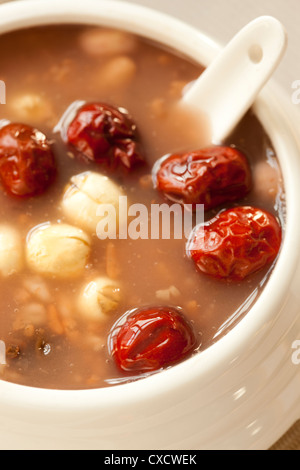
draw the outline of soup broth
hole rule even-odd
[[[47,136],[53,151],[57,172],[53,183],[41,194],[27,198],[11,196],[4,186],[0,194],[0,223],[14,227],[20,235],[24,251],[33,230],[43,224],[73,224],[63,210],[62,199],[71,178],[88,171],[108,176],[128,199],[128,205],[141,204],[151,213],[152,204],[169,203],[153,184],[152,167],[164,155],[202,148],[209,140],[209,122],[176,107],[186,87],[202,73],[203,69],[192,61],[155,43],[133,35],[103,28],[59,25],[26,29],[5,34],[0,37],[0,79],[6,83],[6,104],[0,106],[0,116],[3,126],[8,122],[23,123],[37,128]],[[180,309],[193,327],[197,342],[192,353],[199,354],[218,340],[240,321],[258,298],[273,269],[274,262],[238,282],[215,279],[200,272],[186,253],[186,238],[175,239],[171,231],[168,239],[146,237],[137,239],[121,237],[100,240],[95,230],[90,236],[90,252],[81,275],[65,277],[40,273],[25,261],[20,271],[1,278],[0,314],[0,338],[6,352],[0,367],[0,378],[7,381],[37,387],[61,389],[83,389],[110,386],[148,375],[119,370],[110,354],[107,340],[112,327],[126,312],[148,306],[163,305]],[[128,172],[119,167],[113,171],[104,165],[78,158],[78,154],[65,140],[65,111],[78,102],[100,102],[126,109],[136,125],[145,163]],[[279,167],[272,144],[251,109],[225,144],[234,146],[243,151],[249,160],[253,181],[251,191],[241,200],[219,206],[206,212],[204,217],[207,222],[222,210],[237,205],[262,207],[277,217],[284,228],[284,191]],[[106,277],[119,283],[118,298],[110,312],[99,321],[90,315],[88,303],[85,311],[81,306],[83,288],[98,277]],[[147,234],[147,228],[139,226],[140,233]],[[132,215],[127,222],[134,220]]]

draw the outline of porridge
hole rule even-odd
[[[284,227],[284,193],[279,166],[271,143],[253,112],[249,111],[238,127],[222,146],[203,147],[209,134],[209,124],[177,106],[185,87],[198,77],[202,70],[200,66],[154,43],[124,32],[100,28],[61,25],[27,29],[2,35],[0,39],[1,68],[0,77],[7,84],[7,104],[0,107],[0,171],[1,191],[0,256],[1,290],[0,339],[5,345],[5,364],[0,365],[0,378],[11,382],[38,387],[64,389],[82,389],[109,386],[136,379],[170,366],[209,347],[244,317],[260,294],[271,273],[279,251]],[[187,203],[192,213],[198,203],[204,210],[204,224],[194,226],[188,238],[171,237],[120,236],[128,227],[121,226],[122,210],[120,203],[125,197],[129,206],[140,204],[149,209],[154,205],[175,203],[183,209]],[[106,218],[106,237],[101,238],[96,228],[103,218],[98,209],[114,207],[117,220]],[[147,228],[136,222],[136,233],[147,234]]]

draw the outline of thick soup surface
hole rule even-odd
[[[2,227],[11,228],[21,237],[21,247],[17,246],[12,250],[20,250],[21,269],[1,275],[0,316],[0,341],[5,347],[5,359],[0,367],[0,379],[37,387],[65,389],[95,388],[117,384],[149,373],[132,369],[121,370],[111,354],[108,338],[112,327],[126,312],[142,308],[161,306],[179,310],[194,331],[195,340],[189,354],[200,353],[229,331],[249,310],[260,294],[272,270],[274,261],[268,263],[242,280],[219,279],[201,272],[186,252],[186,237],[175,239],[171,232],[168,238],[112,237],[101,241],[95,230],[89,231],[80,224],[82,206],[79,199],[71,217],[64,209],[63,198],[71,179],[85,172],[105,175],[121,195],[126,196],[128,205],[141,204],[151,213],[152,204],[172,203],[155,185],[152,172],[153,164],[166,155],[202,149],[209,138],[209,123],[179,109],[177,105],[185,87],[199,76],[202,69],[187,59],[146,40],[117,31],[79,26],[61,25],[13,32],[0,37],[0,79],[6,83],[6,104],[0,106],[1,127],[11,123],[21,123],[39,129],[47,138],[55,159],[56,176],[43,193],[27,197],[11,195],[3,183],[0,192],[0,240]],[[129,169],[111,167],[84,157],[66,139],[67,111],[73,103],[77,111],[80,103],[104,103],[116,108],[126,109],[137,128],[139,147],[145,163]],[[284,226],[284,193],[279,167],[270,140],[250,110],[237,129],[224,145],[236,147],[246,155],[252,175],[251,189],[239,199],[221,204],[205,212],[205,220],[209,221],[222,210],[238,206],[255,206],[270,212]],[[71,226],[85,233],[68,232],[66,244],[51,233],[47,240],[50,256],[59,249],[56,261],[46,273],[36,261],[44,249],[40,238],[34,236],[38,227]],[[73,252],[83,264],[73,277]],[[147,227],[135,223],[136,232],[146,234]],[[158,330],[154,325],[148,340],[155,338]],[[99,289],[94,297],[86,287]],[[127,219],[127,225],[136,219],[132,213]],[[70,256],[68,251],[72,244],[76,247]],[[162,318],[162,332],[167,325]],[[105,191],[106,196],[111,190],[109,185]]]

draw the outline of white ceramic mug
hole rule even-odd
[[[292,363],[293,343],[300,339],[299,303],[300,299],[300,223],[298,207],[300,200],[300,145],[298,137],[300,121],[297,111],[277,85],[270,82],[261,93],[254,106],[255,111],[273,142],[281,167],[286,191],[287,211],[287,225],[281,253],[271,277],[259,298],[244,319],[225,336],[207,350],[163,372],[137,382],[95,390],[73,391],[45,390],[0,381],[0,449],[145,449],[268,449],[300,416],[300,366]],[[106,0],[97,1],[43,0],[25,1],[0,6],[0,33],[36,25],[60,23],[80,23],[102,25],[128,30],[172,47],[206,67],[220,50],[218,45],[195,29],[166,15],[136,5]]]

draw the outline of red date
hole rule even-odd
[[[177,309],[169,307],[152,307],[148,308],[137,309],[121,318],[113,328],[109,340],[109,346],[110,352],[116,363],[119,368],[124,371],[138,372],[155,371],[173,364],[187,357],[196,348],[196,337],[192,326],[181,312]]]
[[[140,149],[140,145],[138,139],[136,126],[129,116],[126,110],[118,108],[102,103],[89,103],[82,106],[78,111],[75,117],[67,129],[67,141],[81,154],[91,161],[102,164],[106,164],[109,168],[114,169],[120,165],[128,169],[130,169],[144,161]]]
[[[193,231],[188,243],[188,252],[200,271],[215,278],[239,281],[273,262],[277,256],[281,245],[282,231],[279,223],[273,215],[263,210],[248,206],[242,206],[223,211],[208,223],[198,227]]]
[[[3,186],[10,194],[21,197],[28,197],[38,195],[44,192],[53,181],[56,174],[56,166],[54,156],[45,135],[37,129],[24,124],[14,123],[10,123],[0,129],[0,176]]]
[[[163,193],[168,199],[186,204],[204,204],[205,210],[209,210],[221,204],[243,198],[249,191],[251,187],[251,171],[246,156],[241,152],[235,148],[227,146],[214,146],[204,149],[182,154],[174,154],[167,157],[156,165],[154,177],[156,188]]]

